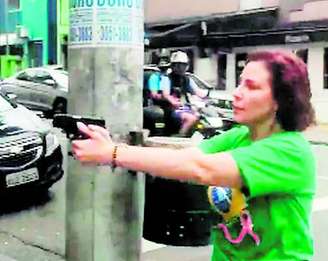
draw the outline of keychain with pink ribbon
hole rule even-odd
[[[242,242],[244,238],[248,235],[253,239],[256,245],[260,245],[260,237],[254,232],[253,228],[253,224],[251,216],[247,208],[246,200],[244,194],[239,190],[226,187],[222,187],[210,186],[208,189],[208,195],[209,201],[216,211],[222,216],[225,223],[218,224],[218,228],[222,230],[225,237],[230,243],[234,244],[238,244]],[[226,223],[230,223],[236,219],[236,218],[240,220],[241,230],[239,234],[236,238],[232,238]]]

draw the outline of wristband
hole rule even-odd
[[[124,143],[120,143],[122,144],[118,144],[114,145],[113,151],[112,154],[112,161],[111,166],[112,164],[112,169],[114,169],[119,165],[117,165],[118,149],[120,147],[127,147],[128,145]]]
[[[112,167],[114,170],[117,166],[117,161],[116,163],[117,155],[118,145],[115,145],[113,149],[112,156]]]

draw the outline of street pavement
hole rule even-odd
[[[1,255],[0,253],[0,261],[17,261],[7,256]]]
[[[168,261],[166,260],[175,261],[203,261],[210,260],[212,248],[211,246],[199,247],[180,247],[168,246],[161,244],[157,244],[153,242],[143,239],[142,246],[142,252],[141,261]],[[317,193],[317,197],[314,203],[313,212],[313,223],[315,239],[315,247],[316,251],[314,259],[316,261],[323,261],[328,260],[328,253],[325,247],[328,243],[327,233],[322,233],[327,216],[326,214],[324,219],[322,213],[328,213],[328,195],[324,193]],[[313,145],[324,146],[328,146],[328,125],[323,125],[321,124],[307,129],[304,133],[304,135]],[[318,191],[325,191],[326,189],[320,187],[328,185],[328,175],[318,173]],[[328,230],[328,224],[327,226],[327,232]]]

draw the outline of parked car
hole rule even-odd
[[[51,126],[42,121],[36,114],[23,106],[18,104],[7,96],[1,94],[0,97],[0,193],[4,192],[25,190],[29,189],[35,191],[45,191],[63,176],[63,167],[62,169],[63,158],[61,148],[56,137],[51,131]]]
[[[3,80],[0,84],[1,91],[6,94],[11,93],[17,95],[17,102],[33,110],[41,111],[52,116],[55,113],[66,113],[67,109],[68,79],[68,75],[66,71],[62,70],[57,70],[40,67],[35,68],[29,68],[19,72],[13,76]]]
[[[56,70],[65,70],[64,66],[60,64],[52,64],[50,65],[45,65],[44,68]]]

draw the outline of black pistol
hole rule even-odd
[[[101,118],[89,117],[85,117],[77,115],[63,114],[55,114],[53,120],[53,127],[56,127],[62,129],[66,134],[67,138],[72,139],[84,139],[88,138],[82,133],[78,130],[77,126],[77,122],[81,122],[87,125],[97,125],[103,127],[105,127],[105,120]]]

